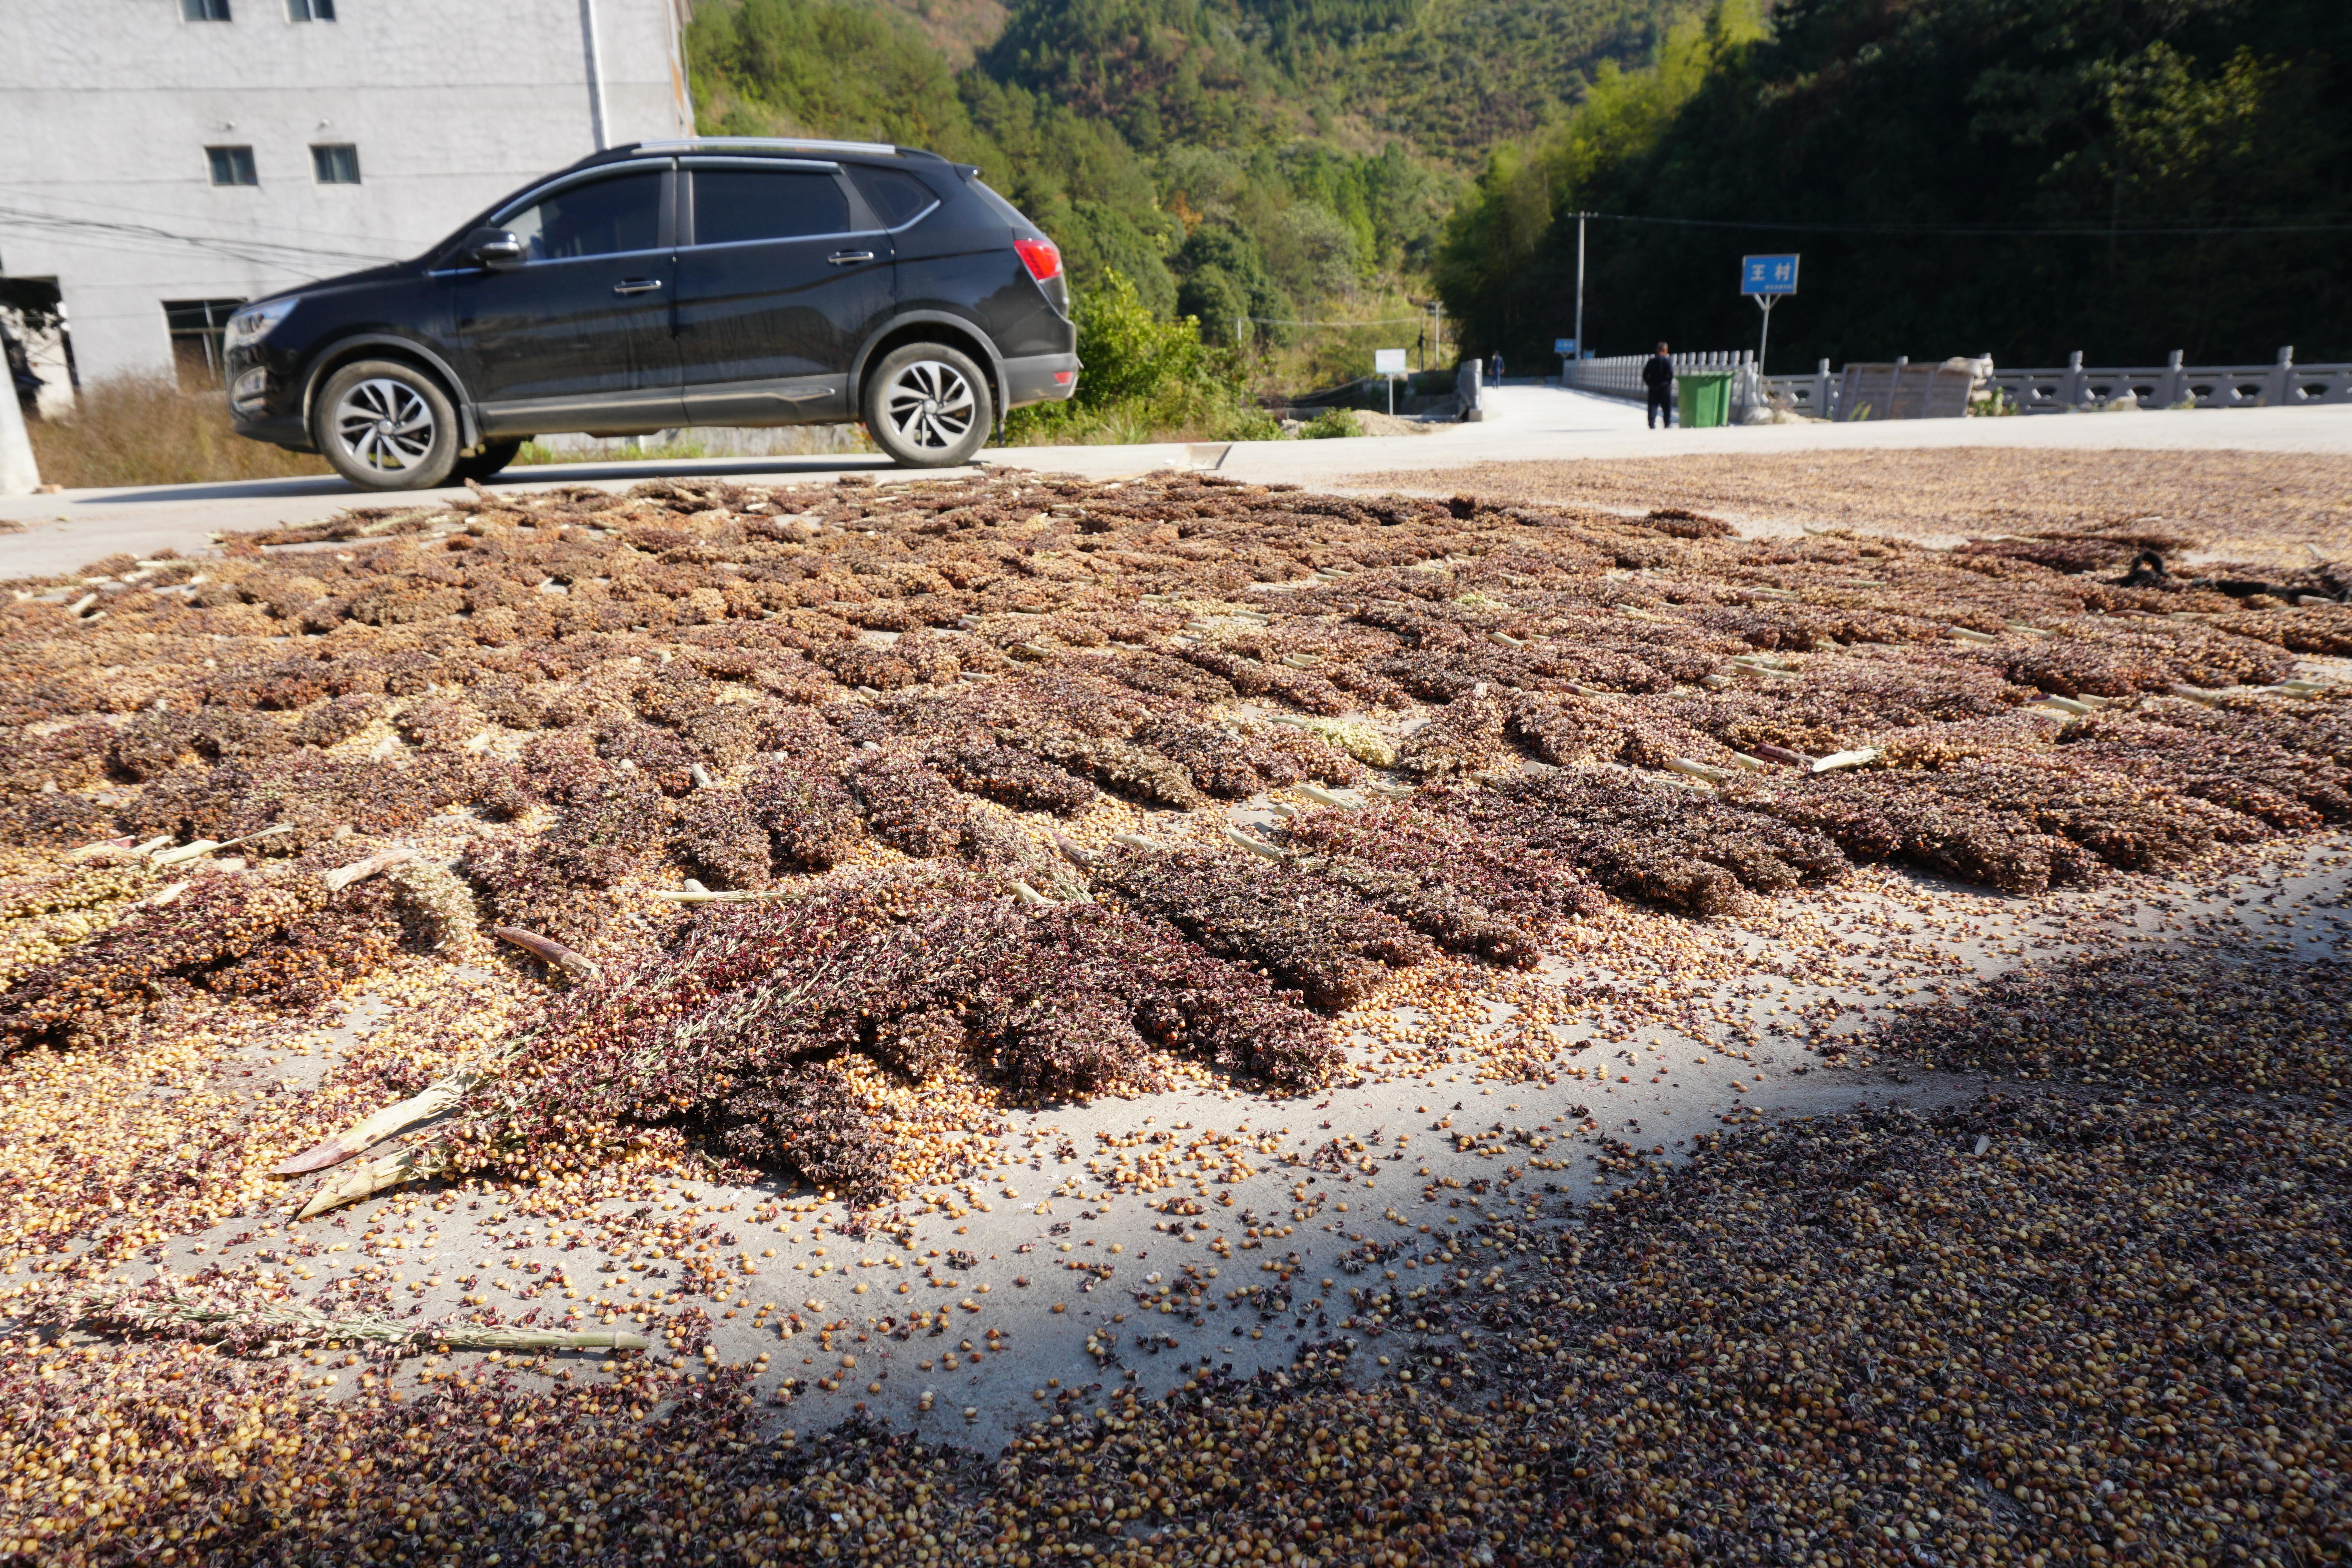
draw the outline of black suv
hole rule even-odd
[[[322,455],[352,483],[378,490],[428,488],[495,472],[541,431],[616,436],[696,426],[774,426],[858,420],[898,463],[929,467],[963,463],[984,443],[1003,409],[1072,395],[1080,366],[1059,251],[968,165],[923,152],[879,144],[719,138],[632,144],[593,155],[509,197],[421,258],[327,280],[244,307],[228,322],[225,342],[231,415],[241,435]]]

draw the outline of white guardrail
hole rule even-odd
[[[2271,364],[2189,367],[2177,350],[2161,367],[2086,368],[2077,352],[2063,368],[2001,370],[1988,360],[1851,363],[1835,373],[1824,358],[1811,375],[1756,377],[1751,352],[1671,355],[1677,371],[1735,372],[1733,418],[1767,405],[1811,417],[1832,419],[1933,416],[1961,412],[1937,384],[1965,371],[1976,399],[1999,393],[2021,414],[2112,409],[2128,401],[2142,409],[2266,407],[2352,403],[2352,363],[2294,364],[2292,348],[2284,348]],[[1639,375],[1647,355],[1563,362],[1563,386],[1640,401],[1646,395]]]
[[[1649,355],[1631,355],[1563,362],[1563,386],[1639,401],[1646,401],[1646,389],[1640,377]],[[1677,353],[1669,355],[1677,375],[1696,372],[1741,372],[1753,363],[1751,351],[1720,353]]]

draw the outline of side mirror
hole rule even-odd
[[[495,269],[519,265],[524,258],[524,245],[510,231],[485,226],[468,236],[466,247],[467,253],[480,265]]]

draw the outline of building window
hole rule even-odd
[[[315,178],[319,184],[358,184],[361,181],[356,148],[350,144],[312,145]]]
[[[221,384],[223,373],[222,337],[226,323],[245,300],[236,299],[163,301],[179,384],[184,391],[215,390]]]
[[[190,22],[227,22],[231,20],[230,0],[182,0],[184,19]]]
[[[215,146],[206,148],[212,183],[215,186],[257,185],[257,179],[252,148],[248,146]]]
[[[288,0],[289,20],[296,22],[331,22],[336,20],[334,0]]]

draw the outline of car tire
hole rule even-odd
[[[451,470],[451,479],[457,483],[484,480],[505,469],[519,454],[524,443],[521,438],[489,442],[474,454],[458,458]]]
[[[987,441],[994,420],[992,390],[986,374],[964,353],[936,342],[906,344],[883,356],[866,374],[861,408],[868,434],[900,466],[920,468],[951,467],[968,462]]]
[[[455,406],[436,378],[411,364],[394,361],[360,361],[341,367],[329,377],[313,402],[312,434],[319,449],[339,474],[359,488],[374,490],[421,489],[447,484],[457,460],[459,437]]]

